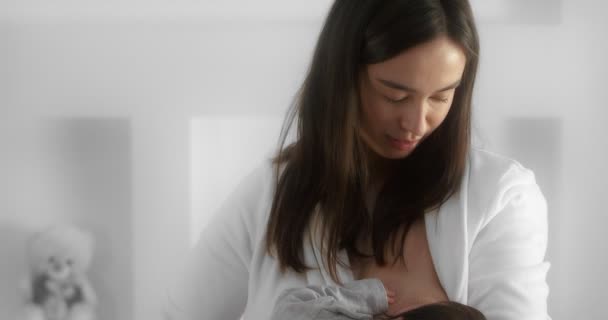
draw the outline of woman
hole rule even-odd
[[[238,319],[243,313],[246,320],[268,319],[278,295],[287,288],[340,284],[359,279],[376,278],[395,291],[397,299],[390,307],[387,314],[398,314],[426,304],[452,300],[478,309],[490,320],[548,319],[546,302],[549,290],[545,279],[550,264],[544,261],[547,239],[547,206],[533,173],[513,160],[470,146],[471,101],[479,55],[478,37],[470,6],[467,0],[338,0],[332,5],[317,44],[311,66],[282,134],[283,145],[292,120],[297,119],[297,142],[281,148],[273,162],[266,163],[244,180],[204,230],[184,272],[170,295],[175,319]]]

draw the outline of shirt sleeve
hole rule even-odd
[[[322,320],[373,319],[374,315],[387,311],[388,307],[388,302],[385,289],[381,281],[377,279],[364,279],[346,283],[343,287],[333,286],[308,286],[304,288],[294,288],[285,290],[278,298],[270,320]]]
[[[208,319],[239,320],[244,312],[247,301],[248,293],[249,267],[252,256],[252,243],[253,215],[260,198],[261,180],[258,174],[254,172],[242,181],[236,189],[223,203],[200,234],[198,242],[189,254],[185,266],[174,281],[169,284],[165,313],[170,320],[199,320]]]
[[[493,204],[490,217],[485,221],[473,243],[469,257],[469,278],[468,303],[483,312],[488,320],[550,320],[547,310],[547,300],[549,289],[546,281],[546,277],[550,264],[544,260],[547,246],[548,229],[547,222],[547,206],[546,201],[534,178],[532,171],[519,166],[504,176],[501,182],[504,187]]]

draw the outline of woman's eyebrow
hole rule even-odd
[[[388,80],[381,79],[377,79],[378,81],[391,88],[410,92],[416,93],[418,92],[417,90],[407,86]],[[444,88],[437,90],[435,93],[446,91],[455,88],[459,86],[461,82],[461,78],[459,80],[452,84]]]

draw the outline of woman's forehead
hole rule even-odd
[[[440,38],[409,49],[395,57],[383,62],[367,66],[367,73],[373,84],[382,86],[382,80],[387,81],[407,87],[420,92],[434,92],[451,85],[461,79],[466,63],[466,57],[464,52],[459,45],[446,38]]]

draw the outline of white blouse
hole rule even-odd
[[[544,261],[547,244],[547,207],[545,199],[535,180],[534,173],[516,161],[494,153],[473,147],[470,152],[461,188],[438,209],[425,215],[425,222],[430,251],[439,280],[450,300],[469,305],[478,309],[490,320],[550,320],[547,310],[548,286],[545,279],[551,263]],[[191,320],[238,320],[242,315],[244,320],[268,320],[278,296],[285,289],[310,285],[335,285],[326,267],[322,267],[320,249],[311,241],[316,235],[307,236],[304,251],[305,265],[319,267],[299,275],[290,269],[281,275],[278,262],[266,253],[263,242],[274,190],[274,171],[269,160],[244,179],[214,216],[203,231],[184,268],[168,291],[167,313],[174,319]],[[354,280],[352,272],[338,263],[337,269],[340,279],[345,282]],[[347,251],[340,250],[338,257],[349,265]]]

